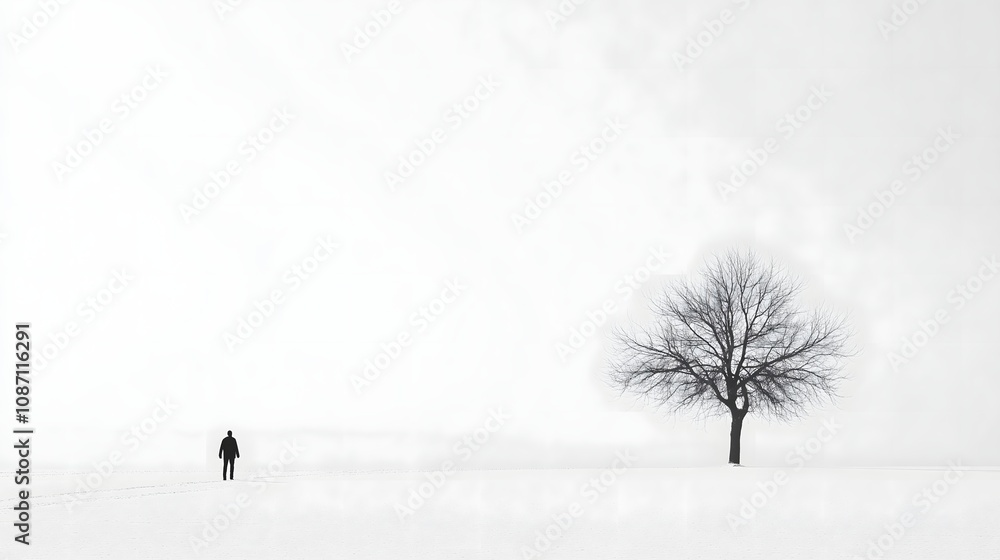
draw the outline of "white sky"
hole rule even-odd
[[[453,441],[481,426],[494,406],[511,413],[485,463],[565,466],[588,449],[630,448],[652,465],[722,463],[726,457],[727,423],[666,416],[618,397],[604,382],[609,325],[642,319],[646,300],[676,274],[692,273],[707,254],[741,243],[780,259],[807,282],[807,303],[825,302],[851,315],[862,353],[851,362],[840,410],[825,410],[789,427],[750,420],[744,433],[745,458],[776,465],[832,415],[844,426],[814,464],[887,465],[998,464],[995,349],[1000,276],[959,310],[948,291],[970,279],[997,248],[998,53],[997,5],[970,1],[926,4],[885,41],[877,24],[892,14],[892,3],[851,1],[823,7],[800,3],[586,2],[553,31],[545,16],[558,2],[409,2],[350,64],[341,49],[384,3],[247,2],[220,20],[209,1],[70,3],[19,48],[2,47],[0,270],[4,338],[13,346],[12,323],[29,319],[38,344],[78,322],[81,332],[35,377],[33,415],[40,464],[60,468],[106,456],[124,430],[153,412],[156,399],[170,397],[179,407],[132,461],[199,465],[228,427],[248,450],[260,440],[312,433],[316,455],[363,467],[375,460],[433,464],[442,454],[421,442]],[[715,185],[772,135],[781,146],[747,184],[724,202]],[[222,338],[276,287],[287,296],[276,312],[231,354]],[[390,339],[411,332],[414,342],[359,396],[350,382]],[[886,356],[942,308],[951,319],[912,360],[894,371]],[[233,158],[242,172],[189,224],[178,209]],[[555,348],[609,298],[621,310],[565,362]],[[563,171],[573,171],[573,182],[524,232],[510,218]],[[849,240],[842,227],[899,178],[907,189],[864,234]],[[383,176],[438,127],[446,139],[394,193]],[[673,57],[725,7],[736,19],[682,72]],[[82,164],[58,180],[52,166],[104,118],[114,126]],[[295,290],[282,277],[327,235],[341,247]],[[614,288],[658,247],[674,255],[641,290],[625,298]],[[932,145],[941,127],[961,136],[916,182],[903,168],[908,159]],[[600,135],[610,117],[627,128],[584,172],[571,159],[579,146]],[[410,315],[432,301],[454,277],[468,288],[419,334]],[[249,163],[240,146],[284,107],[295,118]],[[489,75],[500,84],[456,130],[445,114]],[[814,86],[833,93],[789,139],[774,124],[808,100]],[[77,313],[122,268],[135,278],[98,314]],[[149,66],[167,74],[125,117],[115,100],[141,84]],[[38,5],[22,0],[3,4],[4,31],[17,32]],[[359,434],[371,444],[353,458],[342,446],[344,434]]]

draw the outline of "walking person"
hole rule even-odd
[[[233,480],[234,465],[235,459],[240,457],[239,451],[236,439],[232,437],[232,431],[229,430],[226,437],[222,440],[219,452],[219,458],[224,460],[223,467],[223,480],[226,480],[226,467],[229,466],[229,480]]]

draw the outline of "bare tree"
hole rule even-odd
[[[688,409],[711,415],[729,413],[731,420],[729,463],[740,463],[740,441],[744,418],[751,413],[779,419],[801,416],[811,405],[834,399],[841,372],[849,334],[843,319],[825,310],[803,311],[795,302],[802,285],[772,262],[766,262],[750,251],[732,251],[710,260],[700,280],[680,283],[652,304],[657,321],[650,327],[616,333],[621,349],[612,366],[612,381],[623,390],[642,395],[673,411]]]

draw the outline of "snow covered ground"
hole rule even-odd
[[[627,456],[604,469],[475,471],[442,473],[344,473],[286,472],[264,478],[238,472],[236,481],[224,482],[207,473],[160,472],[114,472],[94,492],[74,493],[83,474],[35,475],[30,551],[5,537],[3,556],[11,558],[392,558],[549,558],[810,559],[898,558],[903,559],[996,559],[1000,554],[1000,470],[956,469],[780,469],[739,467],[656,469],[630,465]],[[5,498],[1,503],[9,517],[13,501]]]

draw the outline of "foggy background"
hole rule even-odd
[[[806,283],[803,304],[827,304],[850,317],[859,353],[849,364],[840,403],[787,426],[750,416],[743,431],[743,463],[784,466],[787,454],[832,418],[841,428],[809,466],[933,466],[958,458],[967,466],[999,464],[996,349],[999,279],[973,279],[997,250],[998,108],[999,5],[992,2],[927,2],[891,32],[894,2],[562,2],[407,1],[357,54],[344,51],[387,2],[243,2],[229,11],[210,1],[68,3],[27,38],[23,28],[41,4],[20,0],[2,5],[5,36],[0,77],[0,244],[3,333],[12,347],[14,322],[31,321],[36,363],[32,386],[35,467],[51,470],[83,469],[121,449],[128,469],[216,469],[218,442],[231,428],[247,461],[265,461],[292,438],[310,448],[295,468],[360,470],[436,468],[498,408],[510,417],[461,468],[603,467],[611,450],[628,449],[647,467],[724,464],[730,422],[669,415],[610,389],[605,377],[612,327],[647,321],[648,299],[716,252],[739,244],[779,260]],[[942,309],[949,318],[907,363],[894,367],[889,357]],[[392,187],[385,176],[440,128],[444,138],[409,177]],[[723,192],[734,171],[773,136],[779,147],[736,192]],[[403,333],[413,341],[359,392],[357,381],[369,361]],[[240,345],[225,341],[275,289],[284,300]],[[232,160],[242,169],[192,218],[184,210]],[[844,231],[898,179],[904,189],[861,233]],[[609,300],[616,311],[566,357],[557,350]],[[563,172],[573,180],[522,228],[515,219]],[[78,165],[62,173],[56,167],[106,119],[112,126]],[[578,150],[605,132],[609,118],[625,128],[581,171]],[[283,109],[291,118],[250,161],[242,148]],[[457,280],[463,288],[422,331],[412,318]],[[339,246],[297,285],[286,274],[314,254],[321,238]],[[911,160],[933,145],[942,129],[958,137],[917,177]],[[618,290],[657,249],[671,255],[636,289]],[[725,9],[730,22],[691,58],[689,48]],[[778,121],[811,101],[814,108],[789,138]],[[145,421],[155,428],[133,449],[123,435]],[[474,109],[457,121],[453,107],[478,93]],[[174,409],[160,422],[147,420],[167,400]],[[87,305],[111,287],[119,289],[107,304]],[[956,286],[968,284],[979,292],[956,300]],[[4,398],[3,415],[13,416],[12,398]]]

